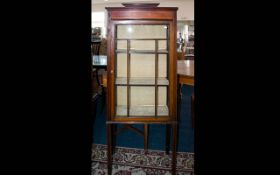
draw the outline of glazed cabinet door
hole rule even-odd
[[[114,40],[115,44],[114,51],[115,56],[114,67],[115,72],[114,83],[114,117],[119,118],[152,118],[169,117],[169,66],[168,62],[169,56],[169,24],[114,24],[115,37]]]

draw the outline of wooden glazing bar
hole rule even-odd
[[[127,85],[129,85],[130,73],[130,40],[127,40]],[[129,114],[130,108],[130,86],[127,86],[127,117],[129,117],[130,113]]]
[[[166,35],[167,43],[166,42],[167,46],[167,51],[168,53],[166,59],[167,59],[166,62],[169,63],[170,55],[170,38],[169,33],[170,27],[171,26],[167,25],[167,31]],[[167,104],[169,110],[170,108],[170,88],[168,85],[167,90]],[[169,77],[170,70],[169,65],[171,64],[167,64],[167,78],[170,83],[170,75]],[[169,112],[169,116],[171,115],[170,113],[170,109]]]
[[[155,40],[155,52],[156,50],[155,59],[155,117],[157,117],[157,113],[158,99],[158,85],[157,87],[158,81],[158,40]]]
[[[117,64],[119,57],[118,59],[118,55],[116,51],[118,47],[117,41],[115,40],[114,39],[115,51],[114,49],[115,53],[115,57],[114,57],[116,61],[114,63],[115,70],[114,71],[115,74],[114,79],[117,79],[115,78],[119,76],[117,74],[118,70],[117,72],[118,67]],[[115,103],[114,109],[115,107],[114,112],[115,110],[114,115],[116,115],[117,97],[118,93],[117,91],[117,87],[116,82],[114,85],[113,92],[114,90],[114,105]],[[115,36],[117,36],[117,28],[115,31]],[[117,81],[113,81],[115,82]],[[109,79],[109,76],[108,77]]]

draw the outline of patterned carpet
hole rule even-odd
[[[146,152],[142,149],[129,148],[121,147],[116,147],[113,157],[112,175],[171,175],[171,154],[166,155],[164,151],[153,150],[149,150]],[[107,146],[100,144],[93,144],[92,151],[92,175],[107,175]],[[193,175],[194,153],[182,152],[177,152],[177,175]]]

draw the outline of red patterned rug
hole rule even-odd
[[[171,175],[171,155],[173,154],[166,155],[164,151],[150,150],[146,152],[142,149],[127,148],[121,147],[116,147],[113,157],[112,175]],[[107,175],[107,145],[93,144],[92,155],[92,175]],[[194,157],[194,153],[178,152],[177,155],[177,175],[193,175]]]

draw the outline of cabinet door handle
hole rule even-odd
[[[112,70],[110,72],[112,75],[114,71]]]

